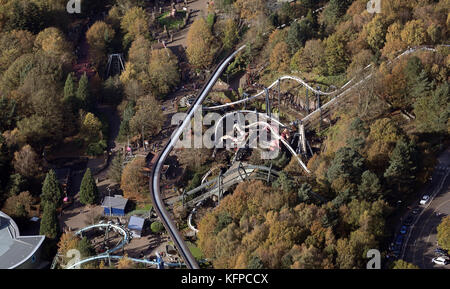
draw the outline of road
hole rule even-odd
[[[242,50],[245,46],[242,46],[227,58],[220,63],[211,75],[197,97],[194,103],[189,110],[185,119],[175,130],[170,139],[158,157],[153,168],[150,183],[151,198],[155,209],[158,215],[186,264],[189,269],[200,269],[197,263],[172,220],[166,208],[161,195],[160,188],[160,180],[161,170],[167,157],[175,146],[188,123],[189,125],[194,114],[199,108],[223,71],[238,52]]]
[[[412,227],[405,248],[403,259],[418,266],[422,269],[434,269],[441,268],[450,269],[450,264],[443,266],[432,263],[431,259],[437,256],[434,251],[437,247],[437,226],[440,224],[442,217],[436,216],[436,213],[450,214],[450,176],[450,146],[438,159],[438,163],[432,177],[432,181],[425,191],[430,195],[435,194],[435,197],[421,213]]]

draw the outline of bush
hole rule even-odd
[[[159,233],[163,231],[164,229],[164,228],[163,224],[157,221],[151,224],[151,229],[153,233]]]
[[[98,156],[103,154],[107,147],[106,141],[104,140],[100,140],[100,141],[96,143],[92,143],[88,145],[87,151],[86,153],[90,156]]]

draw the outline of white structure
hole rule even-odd
[[[141,238],[143,226],[144,226],[145,219],[143,218],[138,217],[134,216],[131,216],[128,224],[128,228],[132,233],[133,238]]]

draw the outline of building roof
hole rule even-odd
[[[145,220],[146,219],[135,216],[131,216],[128,224],[128,228],[132,230],[135,230],[142,231],[144,224]]]
[[[125,210],[125,209],[128,199],[115,195],[117,196],[112,197],[108,196],[105,197],[102,203],[102,207],[107,208],[111,207],[112,208],[116,209]]]
[[[7,215],[0,211],[0,269],[11,269],[17,267],[29,259],[40,247],[46,236],[20,236],[19,230],[15,222]]]

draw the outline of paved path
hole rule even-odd
[[[444,178],[450,174],[450,148],[449,148],[438,158],[438,164],[432,177],[432,181],[427,189],[427,193],[431,194],[436,193],[435,197],[419,216],[417,221],[411,230],[409,239],[405,249],[405,254],[403,259],[416,265],[423,269],[443,268],[450,269],[450,264],[443,266],[432,263],[431,259],[437,256],[434,251],[437,247],[437,226],[441,223],[442,217],[436,216],[436,213],[450,214],[450,177]]]
[[[195,0],[193,1],[188,1],[188,9],[192,9],[192,13],[188,22],[188,24],[185,28],[178,32],[174,34],[174,37],[172,42],[167,45],[169,47],[174,47],[181,46],[185,48],[186,46],[186,37],[189,29],[191,25],[197,17],[204,16],[206,17],[207,13],[207,4],[208,0]]]

